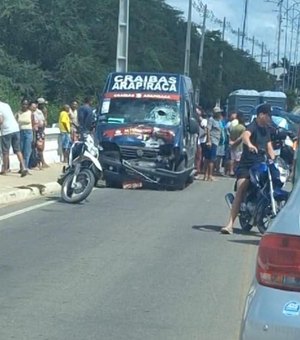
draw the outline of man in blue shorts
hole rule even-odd
[[[21,167],[20,172],[22,178],[28,174],[28,170],[26,169],[21,151],[20,144],[20,135],[19,126],[15,118],[10,106],[6,103],[0,101],[0,118],[1,140],[1,146],[3,159],[3,163],[1,173],[1,175],[6,175],[8,171],[9,165],[9,155],[10,147],[12,147],[13,151],[17,156]]]

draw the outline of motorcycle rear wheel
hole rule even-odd
[[[95,184],[95,178],[91,170],[85,168],[80,170],[79,174],[77,175],[76,188],[71,187],[74,175],[74,173],[71,173],[67,176],[62,184],[61,192],[61,196],[64,201],[68,203],[78,203],[82,201],[88,197],[92,190]]]

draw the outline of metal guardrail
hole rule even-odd
[[[57,163],[61,161],[62,152],[60,146],[59,139],[60,133],[59,128],[55,127],[53,128],[46,128],[45,131],[46,136],[45,143],[45,148],[44,153],[45,161],[50,164],[53,163]],[[10,151],[10,169],[13,170],[19,169],[19,163],[17,159],[16,155],[14,155],[12,149]],[[0,168],[2,165],[1,141],[1,139],[0,138]]]

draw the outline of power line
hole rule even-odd
[[[216,24],[220,26],[220,28],[223,27],[223,20],[217,18],[212,10],[207,9],[207,18],[211,23]],[[226,28],[225,26],[226,31],[238,37],[242,34],[239,28],[237,29],[234,28],[229,21],[226,21]],[[203,4],[202,0],[194,0],[193,2],[193,6],[196,10],[198,13],[203,14],[205,5]],[[244,37],[244,44],[246,40],[247,41],[253,43],[253,36],[249,37],[245,32]],[[256,46],[260,48],[262,47],[262,43],[259,40],[255,39],[254,44]],[[265,49],[266,47],[266,43],[264,43]]]

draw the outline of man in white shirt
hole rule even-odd
[[[20,163],[21,169],[20,168],[21,177],[27,176],[28,171],[25,167],[23,158],[20,147],[20,137],[19,126],[15,118],[10,106],[6,103],[0,101],[0,119],[1,141],[1,146],[2,150],[3,160],[2,170],[0,174],[5,175],[7,174],[9,166],[9,151],[11,146],[14,152],[17,156]]]
[[[208,120],[205,118],[206,116],[204,112],[200,106],[196,106],[196,112],[198,117],[199,127],[198,143],[197,148],[195,159],[195,169],[196,167],[195,179],[200,179],[200,175],[203,169],[203,152],[207,137],[207,130]]]

